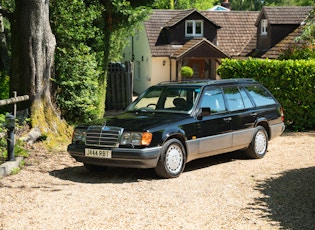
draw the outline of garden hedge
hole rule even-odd
[[[231,78],[252,78],[258,81],[268,88],[282,105],[284,109],[286,125],[288,129],[299,130],[310,130],[315,129],[315,60],[272,60],[250,59],[244,60],[224,59],[218,70],[218,73],[222,79]]]

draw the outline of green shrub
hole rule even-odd
[[[286,124],[289,129],[298,130],[307,130],[315,128],[315,64],[315,60],[289,60],[285,61],[273,60],[261,60],[257,59],[241,60],[236,60],[224,59],[218,70],[218,74],[223,78],[252,78],[260,82],[268,88],[282,105],[284,109]]]
[[[89,48],[83,45],[80,47],[65,51],[66,50],[58,50],[57,53],[58,59],[63,61],[58,64],[56,68],[59,73],[59,78],[57,82],[58,85],[57,102],[61,109],[62,116],[71,123],[83,122],[97,118],[103,112],[98,109],[100,91],[97,80],[101,72],[97,69],[97,63],[95,55],[89,53]]]
[[[311,46],[304,46],[300,47],[292,47],[286,50],[280,55],[279,59],[282,60],[286,60],[290,59],[297,60],[302,59],[306,60],[315,59],[315,48]]]
[[[189,78],[193,76],[193,69],[191,67],[187,66],[183,66],[181,69],[181,75],[182,77],[186,77]]]
[[[9,77],[6,72],[0,72],[0,100],[9,98]],[[8,106],[4,105],[5,106],[0,106],[0,113],[4,113],[8,111]]]
[[[52,13],[52,28],[57,40],[57,47],[55,55],[56,71],[56,83],[57,91],[56,93],[57,103],[61,111],[62,116],[70,123],[78,123],[83,122],[103,116],[103,112],[104,105],[101,105],[101,98],[104,94],[99,86],[99,82],[103,77],[103,58],[102,45],[103,43],[100,29],[96,26],[101,15],[102,11],[97,4],[90,4],[82,0],[75,1],[71,4],[66,0],[51,1],[50,9]]]

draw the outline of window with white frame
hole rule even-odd
[[[202,36],[203,34],[203,21],[201,20],[186,20],[185,27],[185,35],[188,36]]]
[[[262,19],[261,22],[261,35],[267,35],[267,31],[268,23],[267,19]]]

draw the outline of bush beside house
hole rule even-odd
[[[262,60],[256,59],[238,60],[224,59],[218,70],[218,74],[224,79],[229,78],[252,78],[260,82],[267,87],[284,107],[286,124],[288,129],[299,130],[306,130],[315,129],[315,60],[288,60],[284,61],[274,60]]]
[[[181,69],[181,76],[187,78],[189,78],[193,76],[193,69],[191,67],[187,66],[183,66]]]

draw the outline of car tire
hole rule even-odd
[[[264,157],[267,151],[268,145],[268,135],[264,127],[260,126],[258,126],[252,141],[249,146],[245,151],[245,152],[247,156],[248,157],[252,159],[260,159]]]
[[[171,139],[167,141],[166,141],[162,147],[159,160],[157,165],[155,169],[156,174],[161,177],[164,178],[175,178],[179,176],[183,171],[186,163],[186,153],[185,149],[180,141],[176,139]]]
[[[100,172],[105,170],[106,168],[107,167],[95,165],[84,163],[84,167],[88,170],[86,171],[93,172]]]

